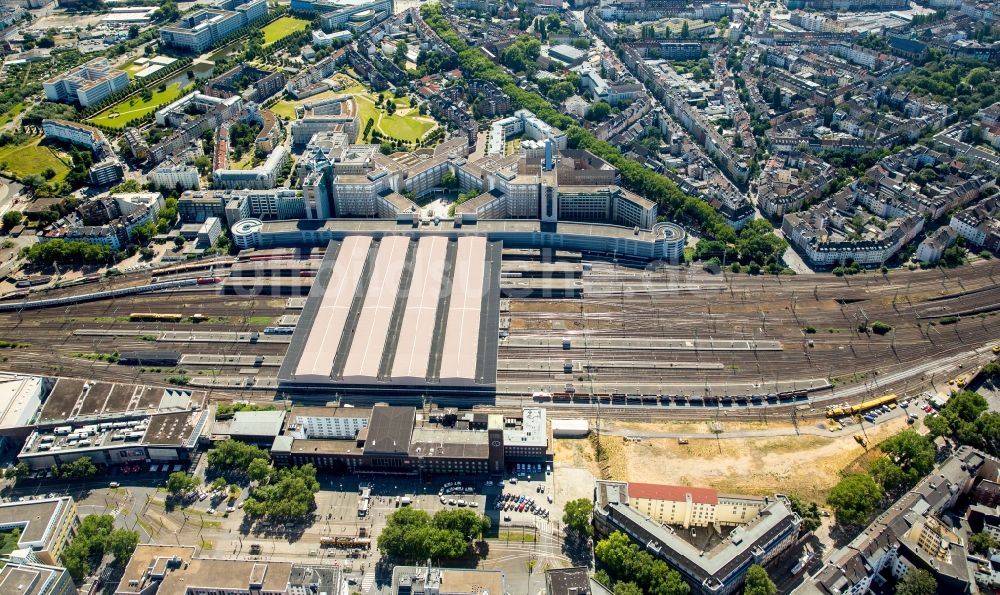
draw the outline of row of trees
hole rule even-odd
[[[377,542],[380,552],[386,557],[403,562],[420,562],[428,559],[441,560],[453,560],[466,555],[473,540],[480,537],[490,529],[490,519],[467,509],[447,509],[438,511],[432,518],[426,511],[406,507],[394,512],[387,520],[387,524],[380,535]]]
[[[827,500],[834,510],[838,523],[846,525],[864,525],[886,495],[897,496],[914,485],[934,468],[935,448],[929,437],[921,435],[912,430],[907,430],[883,442],[879,448],[885,455],[873,461],[867,473],[858,473],[845,476],[831,491]]]
[[[54,239],[49,241],[22,248],[20,256],[33,264],[51,265],[56,263],[61,264],[103,264],[110,260],[114,252],[110,246],[89,244],[81,241],[67,241],[60,239]]]
[[[53,464],[51,468],[53,476],[66,479],[81,479],[94,477],[98,474],[98,469],[95,465],[90,457],[84,456],[70,462],[61,464]]]

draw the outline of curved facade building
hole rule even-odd
[[[257,246],[260,240],[260,233],[263,223],[260,219],[248,218],[237,222],[232,226],[231,230],[234,243],[241,249],[253,248]]]

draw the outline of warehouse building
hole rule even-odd
[[[731,529],[722,530],[729,524],[720,521],[719,515],[729,514],[713,490],[673,486],[657,486],[616,481],[598,481],[595,489],[594,524],[597,535],[601,537],[620,530],[651,554],[678,571],[696,595],[728,595],[739,591],[750,565],[765,565],[792,545],[798,536],[801,520],[791,509],[790,504],[783,495],[765,499],[761,508]],[[715,530],[688,533],[682,526],[667,524],[682,517],[690,525],[708,522]],[[669,510],[679,505],[685,512],[676,514]]]
[[[435,409],[428,413],[409,406],[391,406],[381,403],[370,408],[352,407],[294,407],[288,416],[288,423],[283,434],[275,439],[271,452],[273,460],[280,465],[299,465],[310,463],[319,468],[343,473],[424,475],[429,474],[499,474],[515,468],[518,463],[548,464],[552,461],[552,453],[544,408],[526,408],[518,415],[460,413],[454,409]]]
[[[553,419],[551,422],[553,437],[560,438],[583,438],[590,434],[589,420],[582,418],[576,418],[574,419]]]
[[[5,448],[8,440],[16,442],[26,437],[31,431],[30,424],[41,403],[41,399],[47,388],[44,377],[5,373],[0,375],[0,449]]]
[[[386,236],[378,241],[369,236],[352,236],[329,246],[278,375],[281,389],[315,397],[334,393],[373,396],[417,397],[432,393],[472,398],[472,393],[492,394],[495,389],[499,309],[500,245],[476,236],[463,236],[454,241],[439,237],[426,237],[414,242],[407,236]]]
[[[87,456],[96,464],[109,466],[147,462],[185,464],[189,462],[208,420],[207,410],[185,412],[156,414],[137,419],[81,425],[77,424],[38,429],[28,437],[18,457],[18,461],[26,463],[33,470],[49,469],[54,465],[68,463]]]
[[[17,458],[35,470],[48,469],[55,464],[65,464],[87,455],[96,464],[107,466],[143,462],[186,464],[195,449],[208,419],[204,406],[207,393],[199,391],[86,381],[81,379],[58,378],[34,414],[35,421]]]

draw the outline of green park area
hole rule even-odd
[[[5,113],[0,114],[0,126],[4,125],[11,121],[19,114],[24,111],[26,107],[24,103],[18,103]]]
[[[339,90],[331,90],[300,100],[281,100],[270,108],[276,115],[289,120],[295,120],[295,109],[305,104],[340,95],[349,95],[355,99],[358,111],[359,134],[363,132],[369,118],[374,120],[373,130],[377,130],[384,136],[414,143],[436,127],[436,123],[431,116],[420,115],[417,108],[410,108],[410,97],[394,98],[389,94],[385,94],[386,98],[395,103],[396,111],[390,116],[386,109],[376,106],[376,96],[367,87],[344,75],[340,74],[333,77],[344,86]],[[358,138],[360,143],[367,140]]]
[[[378,131],[385,136],[409,142],[415,142],[421,139],[424,135],[435,127],[435,121],[429,116],[421,116],[416,108],[410,108],[408,97],[396,98],[387,95],[388,100],[396,103],[396,111],[390,116],[385,109],[376,106],[376,101],[370,93],[356,93],[348,89],[347,93],[353,93],[357,103],[359,114],[359,125],[363,131],[369,118],[373,119],[375,123],[373,129]]]
[[[50,167],[55,174],[52,180],[57,182],[64,180],[70,168],[67,163],[53,148],[46,146],[38,146],[43,137],[32,137],[27,143],[0,147],[0,170],[9,173],[13,176],[20,179],[30,175],[43,175]]]
[[[145,116],[155,111],[164,105],[180,97],[184,91],[179,82],[168,86],[163,90],[155,89],[148,100],[144,100],[140,94],[136,94],[131,97],[109,107],[87,120],[91,123],[117,129],[122,128],[131,120]]]
[[[264,37],[263,47],[267,47],[280,40],[290,35],[306,29],[310,23],[308,20],[285,16],[274,21],[265,26],[262,30]]]

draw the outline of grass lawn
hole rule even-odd
[[[17,548],[20,532],[19,528],[8,532],[0,532],[0,556],[5,556],[13,551]],[[0,559],[0,569],[6,564]]]
[[[263,47],[266,47],[292,34],[306,29],[310,23],[308,20],[285,16],[265,26],[262,30],[264,37]]]
[[[252,169],[255,165],[255,156],[252,150],[244,154],[242,158],[238,161],[231,161],[229,168],[231,169],[246,170]]]
[[[6,124],[12,120],[26,108],[25,103],[18,103],[6,113],[0,114],[0,126]]]
[[[29,143],[22,145],[17,145],[0,148],[0,169],[10,173],[19,178],[34,174],[41,175],[46,169],[51,167],[56,173],[53,181],[62,181],[69,171],[69,166],[59,155],[55,150],[50,147],[38,146],[43,137],[34,137]]]
[[[415,107],[411,113],[400,114],[399,110],[393,116],[383,115],[382,120],[378,122],[378,129],[385,134],[402,140],[414,142],[421,138],[435,126],[433,120],[424,116],[419,116]]]
[[[498,540],[503,541],[525,542],[530,543],[536,541],[536,537],[533,533],[529,533],[508,531],[503,531],[498,533]]]
[[[180,83],[174,83],[162,91],[154,90],[152,97],[149,101],[144,101],[140,95],[136,95],[119,103],[109,107],[86,121],[114,128],[123,128],[128,121],[156,111],[162,105],[168,103],[179,97],[184,93]]]
[[[374,128],[383,134],[406,141],[414,142],[418,140],[435,126],[434,120],[428,116],[420,116],[416,108],[409,108],[409,98],[402,98],[396,99],[397,111],[391,116],[376,107],[375,102],[370,94],[356,94],[355,98],[357,102],[359,113],[359,125],[363,131],[369,118],[373,118],[376,124]]]

